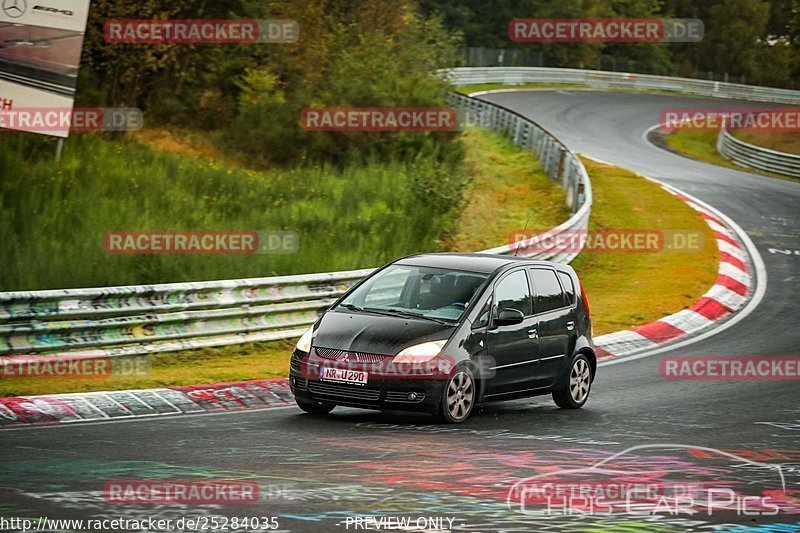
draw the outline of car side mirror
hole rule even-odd
[[[507,326],[516,325],[522,323],[524,319],[524,316],[522,312],[516,309],[510,308],[501,309],[494,320],[495,325],[500,326]]]

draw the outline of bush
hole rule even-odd
[[[227,138],[232,148],[260,158],[264,162],[285,163],[300,159],[334,162],[386,159],[406,160],[421,152],[438,155],[450,161],[460,151],[456,135],[449,132],[313,132],[303,130],[300,120],[302,110],[311,107],[438,107],[446,105],[445,98],[449,85],[434,76],[436,69],[455,60],[458,40],[446,32],[438,19],[423,19],[406,1],[364,0],[357,3],[360,9],[348,9],[333,1],[305,2],[278,2],[275,8],[281,15],[299,21],[302,37],[296,45],[283,45],[274,49],[265,63],[244,73],[240,81],[239,114],[227,130]]]

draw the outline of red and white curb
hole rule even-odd
[[[671,342],[709,329],[746,305],[752,293],[753,281],[750,271],[751,258],[747,249],[737,235],[736,231],[725,222],[725,217],[711,206],[668,185],[656,181],[666,191],[681,199],[700,214],[714,233],[720,255],[717,280],[713,286],[691,307],[648,324],[594,338],[598,362],[650,350]]]
[[[295,405],[287,378],[271,379],[152,389],[48,395],[25,397],[0,398],[0,427],[23,426],[49,424],[66,424],[78,422],[92,422],[184,414],[193,414],[268,408]]]

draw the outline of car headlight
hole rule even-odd
[[[447,340],[441,340],[439,341],[432,341],[408,347],[399,352],[392,360],[393,363],[423,363],[429,361],[439,355]]]
[[[313,326],[304,333],[298,341],[296,347],[297,350],[308,353],[310,352],[312,340]]]

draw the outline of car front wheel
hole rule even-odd
[[[476,386],[473,374],[468,368],[457,369],[455,374],[446,382],[443,394],[441,410],[442,417],[446,422],[453,423],[460,423],[468,418],[473,408],[476,397]]]
[[[571,366],[566,384],[564,388],[553,391],[552,396],[554,401],[558,407],[565,409],[577,409],[582,407],[586,403],[591,388],[592,380],[592,372],[590,363],[585,355],[579,354],[573,361]]]

